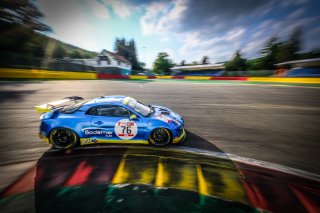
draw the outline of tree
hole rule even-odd
[[[35,4],[33,0],[2,0],[0,3],[0,29],[1,33],[0,42],[0,51],[22,53],[26,56],[41,55],[45,52],[40,50],[42,44],[38,44],[39,41],[34,41],[33,37],[37,37],[37,32],[46,32],[51,31],[51,28],[42,22],[44,16],[42,12],[39,11]]]
[[[198,65],[198,62],[197,61],[193,61],[192,64],[193,65]]]
[[[142,68],[139,63],[137,57],[136,48],[134,40],[132,38],[128,43],[123,37],[122,39],[116,38],[115,43],[114,50],[117,54],[122,56],[131,62],[133,71],[134,70],[141,70]]]
[[[302,48],[302,31],[303,31],[301,26],[297,26],[293,31],[290,36],[289,41],[291,51],[294,55],[293,56],[294,59],[297,59],[298,55]]]
[[[60,46],[62,45],[57,45],[54,50],[52,56],[53,58],[57,58],[61,59],[66,56],[66,52],[64,48],[62,47]]]
[[[255,61],[255,64],[251,64],[252,69],[253,68],[260,69],[267,69],[272,70],[276,69],[275,64],[286,61],[295,60],[299,59],[301,54],[299,52],[301,51],[302,45],[302,27],[296,27],[292,32],[288,40],[283,42],[279,40],[280,39],[276,36],[271,37],[266,43],[264,47],[261,51],[262,55],[262,57]]]
[[[273,36],[267,41],[264,47],[261,51],[261,52],[263,56],[260,61],[261,65],[262,68],[271,70],[275,69],[274,63],[275,64],[279,62],[278,57],[279,59],[280,49],[282,46],[283,48],[283,43],[280,42],[278,37],[277,36]]]
[[[180,64],[181,66],[185,66],[185,60],[182,60]]]
[[[71,58],[77,59],[82,58],[81,55],[78,50],[72,50],[70,54],[69,55],[70,59]]]
[[[202,59],[202,64],[208,64],[209,63],[209,59],[208,56],[204,56]]]
[[[2,27],[7,27],[20,26],[28,29],[34,32],[37,31],[44,32],[51,31],[51,28],[42,22],[44,14],[38,10],[38,8],[34,5],[34,1],[28,0],[13,1],[11,0],[2,0],[0,3],[0,27],[4,30],[6,30]]]
[[[153,65],[153,72],[157,74],[162,74],[167,75],[171,73],[170,68],[174,66],[174,64],[170,58],[169,60],[169,55],[165,52],[160,52],[162,53],[158,53],[158,55]]]
[[[237,50],[234,55],[231,61],[227,62],[225,65],[227,71],[246,71],[247,69],[247,59],[246,59],[241,56],[241,54],[240,50]]]

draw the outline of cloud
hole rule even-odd
[[[244,0],[240,1],[228,0],[223,0],[201,1],[191,0],[187,2],[187,9],[183,15],[181,22],[180,30],[184,31],[188,31],[201,30],[206,31],[210,33],[214,30],[224,31],[230,29],[240,23],[244,18],[248,19],[252,15],[256,15],[256,11],[263,8],[265,10],[264,6],[270,2],[267,0]]]
[[[288,7],[294,5],[300,5],[304,4],[308,2],[308,0],[283,0],[280,2],[280,6],[284,7]]]
[[[131,14],[131,8],[127,2],[118,0],[102,0],[102,1],[107,7],[111,7],[116,15],[122,18],[125,18],[130,16]]]
[[[97,45],[92,39],[89,34],[92,30],[91,26],[86,17],[84,8],[75,0],[71,0],[63,2],[59,1],[55,1],[39,0],[39,5],[41,10],[45,13],[47,22],[53,29],[53,33],[51,36],[58,39],[71,44],[76,44],[81,47],[91,50],[96,49]],[[80,33],[85,32],[87,33]]]
[[[199,59],[204,55],[209,55],[212,59],[220,60],[224,57],[228,57],[235,51],[243,46],[242,38],[246,32],[243,21],[243,19],[251,15],[256,16],[263,12],[265,14],[269,6],[269,2],[265,0],[259,1],[252,0],[238,1],[222,0],[206,1],[184,0],[176,0],[178,1],[160,2],[151,2],[146,7],[146,12],[140,21],[143,34],[147,36],[152,35],[159,35],[161,41],[178,40],[183,44],[178,52],[182,57],[186,57],[192,53],[192,56]]]
[[[214,36],[213,38],[205,40],[201,38],[201,34],[195,32],[187,34],[184,40],[184,45],[180,48],[179,53],[184,57],[188,57],[191,53],[195,61],[195,59],[199,60],[205,55],[209,56],[212,62],[217,61],[221,61],[225,60],[231,56],[236,50],[240,49],[243,45],[242,37],[245,33],[245,28],[237,28],[230,31],[226,35]]]
[[[298,9],[288,15],[289,20],[290,19],[293,19],[298,18],[304,14],[306,10],[305,8],[302,8]]]
[[[154,2],[144,3],[146,12],[140,21],[143,35],[158,35],[161,40],[181,43],[181,46],[176,53],[177,57],[192,58],[200,58],[204,55],[208,55],[212,61],[223,60],[229,59],[236,50],[241,49],[248,57],[255,57],[259,55],[259,50],[270,37],[274,35],[279,35],[282,39],[286,39],[293,29],[299,26],[309,28],[312,24],[316,23],[317,17],[307,16],[307,0],[291,1],[284,1],[280,4],[275,0],[260,0],[262,1],[250,0],[237,1],[231,0],[214,0],[208,1],[186,0],[176,0],[178,1]],[[288,8],[294,11],[290,13],[286,12]]]
[[[141,18],[140,22],[142,30],[143,35],[161,34],[163,29],[158,29],[160,28],[158,22],[159,18],[161,18],[165,15],[165,11],[163,11],[167,9],[167,7],[166,3],[160,2],[154,2],[147,6],[145,15]]]
[[[108,8],[107,8],[101,3],[95,0],[88,0],[86,1],[88,5],[89,5],[92,10],[94,14],[95,15],[100,18],[105,19],[109,19],[110,17],[109,11]]]
[[[55,1],[47,0],[38,0],[39,4],[40,10],[44,12],[46,21],[51,28],[52,26],[53,32],[50,36],[67,43],[73,44],[85,49],[99,51],[101,48],[101,43],[96,38],[95,31],[98,29],[94,29],[92,21],[96,21],[94,19],[90,19],[90,16],[104,20],[111,20],[111,12],[113,11],[115,15],[121,18],[128,18],[131,14],[131,6],[124,1],[110,0],[69,0],[65,1],[59,0]]]

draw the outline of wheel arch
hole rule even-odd
[[[171,144],[173,140],[173,134],[170,128],[169,128],[165,126],[156,126],[158,127],[154,127],[151,131],[150,129],[148,136],[147,135],[147,139],[149,142],[150,144],[149,138],[153,132],[157,129],[161,129],[161,128],[165,129],[169,132],[170,136],[170,143],[168,144]]]
[[[73,129],[69,128],[71,127],[59,126],[55,126],[57,127],[53,127],[48,133],[47,137],[50,144],[52,144],[51,139],[51,134],[54,130],[58,129],[62,129],[62,128],[70,130],[76,135],[77,139],[77,143],[78,145],[80,144],[80,140],[81,138],[78,133],[78,132]]]

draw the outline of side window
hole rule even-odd
[[[97,115],[97,107],[91,107],[86,113],[86,114],[91,115]]]
[[[128,110],[123,107],[119,106],[107,105],[103,105],[105,106],[96,106],[89,109],[86,114],[91,115],[105,116],[120,117],[130,117],[130,113]]]
[[[101,106],[97,107],[97,115],[102,116],[114,116],[115,111],[117,107],[116,106],[108,105],[110,106],[106,105],[105,106]]]
[[[117,106],[115,111],[114,116],[119,117],[130,117],[130,114],[128,110],[123,107],[119,106]]]

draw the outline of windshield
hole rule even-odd
[[[153,114],[154,110],[150,105],[150,107],[145,105],[138,101],[132,98],[128,98],[127,100],[128,100],[125,104],[133,109],[140,114],[144,116],[148,116],[152,114]]]
[[[62,109],[61,110],[60,112],[66,114],[74,113],[76,111],[86,102],[88,101],[82,101],[77,103],[76,103],[72,105],[66,106]]]

